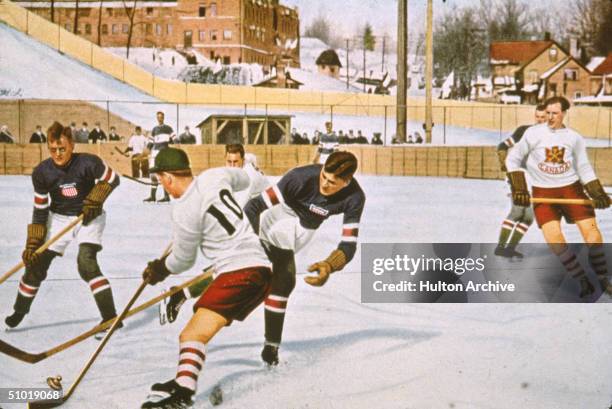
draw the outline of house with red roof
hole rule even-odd
[[[573,57],[556,42],[552,40],[541,40],[537,41],[511,41],[491,42],[490,47],[490,63],[494,93],[498,95],[507,92],[512,92],[522,96],[522,102],[534,104],[551,96],[564,96],[569,99],[578,98],[593,93],[590,81],[591,72]]]
[[[593,69],[591,76],[592,89],[594,89],[593,95],[612,95],[612,52],[610,52],[606,58],[598,65]]]

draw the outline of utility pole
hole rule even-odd
[[[386,49],[386,33],[384,36],[383,34],[382,52],[382,59],[381,68],[381,72],[384,72],[385,53]]]
[[[407,61],[407,21],[408,9],[407,0],[398,0],[398,12],[397,55],[397,69],[398,83],[396,105],[396,139],[402,143],[406,141],[406,120],[407,114],[406,105]]]
[[[433,30],[432,26],[433,14],[433,0],[427,0],[427,16],[426,39],[426,71],[425,75],[426,89],[425,130],[425,142],[429,144],[432,142],[432,84],[433,74],[433,36],[432,32]]]
[[[349,88],[349,45],[350,39],[347,38],[346,41],[346,83],[347,91]]]
[[[366,90],[366,52],[365,35],[363,38],[363,91],[365,94]]]

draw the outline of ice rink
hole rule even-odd
[[[608,303],[586,304],[364,304],[360,302],[360,252],[344,271],[334,274],[323,288],[308,287],[302,279],[307,264],[325,258],[336,245],[341,232],[341,217],[324,223],[309,248],[298,255],[298,284],[289,303],[279,366],[271,370],[264,367],[259,357],[263,340],[263,310],[261,306],[245,321],[225,329],[209,344],[206,363],[199,379],[196,408],[212,407],[207,398],[213,385],[220,384],[224,392],[223,408],[307,408],[514,409],[608,409],[612,403],[612,305]],[[360,228],[361,243],[496,242],[501,222],[509,209],[508,187],[504,182],[459,179],[361,176],[359,180],[368,198]],[[176,324],[160,326],[156,307],[128,319],[126,327],[115,334],[64,408],[137,409],[145,399],[151,384],[173,378],[176,367],[178,333],[191,314],[185,306]],[[149,188],[125,179],[104,206],[108,211],[104,248],[98,257],[103,273],[110,279],[118,309],[122,309],[139,284],[141,271],[149,260],[159,256],[170,240],[170,206],[142,204]],[[30,313],[17,330],[0,333],[2,340],[32,353],[47,350],[91,328],[100,321],[92,296],[76,270],[76,246],[72,245],[62,259],[56,259]],[[92,338],[33,365],[0,354],[0,387],[43,387],[47,376],[61,374],[67,390],[99,342]],[[28,176],[1,176],[0,181],[0,206],[4,233],[0,238],[0,274],[19,261],[32,211],[32,188]],[[20,272],[0,286],[0,312],[2,319],[11,312]],[[145,290],[139,301],[148,300],[169,285],[187,280],[199,271],[195,270]],[[612,210],[598,212],[598,221],[606,239],[612,238]],[[523,241],[543,242],[540,231],[533,225]],[[569,241],[581,241],[576,228],[565,226]],[[25,406],[0,404],[3,409]]]

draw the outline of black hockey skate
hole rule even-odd
[[[494,253],[496,256],[500,256],[505,257],[505,247],[504,247],[501,245],[497,245],[494,251]]]
[[[168,194],[166,193],[165,193],[163,198],[158,201],[158,203],[161,203],[170,202],[170,198]]]
[[[508,258],[514,258],[523,259],[524,257],[525,256],[521,253],[515,250],[516,249],[512,247],[508,247],[504,249],[505,254],[504,256]]]
[[[152,391],[156,386],[166,388],[168,396],[163,399],[156,401],[149,400],[140,407],[143,409],[184,409],[191,408],[194,404],[193,399],[194,391],[179,385],[173,380],[162,384],[153,384]]]
[[[106,335],[109,332],[110,328],[110,327],[103,329],[98,332],[94,335],[94,337],[96,340],[101,341]],[[121,321],[116,328],[119,329],[123,328],[123,324]],[[105,320],[103,320],[103,321],[99,323],[101,324],[107,321]],[[115,319],[113,318],[112,318],[110,319]]]
[[[167,322],[172,323],[177,319],[179,311],[184,303],[187,299],[185,295],[183,290],[182,290],[165,299],[164,298],[164,303],[160,304],[160,324],[163,325]],[[175,287],[171,287],[171,291],[172,289]]]
[[[155,196],[151,195],[151,196],[143,200],[143,202],[148,203],[155,203],[156,201]]]
[[[591,295],[595,292],[595,288],[594,287],[591,283],[587,276],[583,275],[580,279],[580,289],[579,298],[583,298],[587,297]]]
[[[5,324],[6,324],[8,328],[14,328],[18,326],[21,322],[25,316],[27,314],[16,312],[18,311],[14,311],[12,315],[6,317],[5,320]]]
[[[261,355],[262,360],[269,366],[277,366],[279,362],[278,353],[278,347],[270,344],[265,344],[262,350]]]

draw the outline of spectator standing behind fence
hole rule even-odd
[[[101,123],[97,122],[95,124],[95,128],[89,133],[88,138],[89,143],[95,144],[99,142],[105,142],[107,141],[107,137],[103,130],[100,128],[100,124]]]
[[[312,163],[324,164],[330,154],[337,150],[339,146],[339,138],[333,130],[332,122],[325,122],[326,131],[327,132],[321,135],[318,148]]]
[[[31,136],[29,143],[46,143],[46,137],[42,129],[41,125],[37,125],[35,131]]]
[[[90,131],[89,131],[87,122],[83,122],[82,125],[81,129],[79,129],[76,133],[76,137],[75,142],[78,143],[88,143],[89,141],[89,135]]]
[[[189,126],[185,126],[184,131],[184,132],[180,134],[178,140],[179,144],[195,144],[196,140],[195,135],[190,132],[190,130]]]
[[[9,130],[7,125],[4,125],[0,127],[0,143],[11,143],[11,144],[15,142],[14,138],[11,134]]]
[[[362,134],[361,130],[358,130],[357,136],[355,139],[355,143],[360,144],[368,144],[368,141],[366,137]]]
[[[320,141],[320,132],[317,130],[315,130],[311,144],[314,145],[318,145]]]
[[[135,127],[135,133],[131,136],[128,142],[128,146],[124,153],[130,152],[131,154],[132,176],[136,178],[141,177],[145,178],[149,176],[148,156],[145,152],[145,149],[149,141],[147,137],[142,134],[142,130],[140,126]]]
[[[374,133],[373,140],[372,138],[371,144],[374,145],[383,145],[383,142],[381,138],[381,134],[379,133]]]
[[[117,135],[116,129],[113,125],[110,129],[108,137],[108,140],[112,142],[117,142],[123,140],[123,136],[122,138],[118,133]]]
[[[419,132],[415,132],[415,143],[420,144],[422,144],[424,141],[422,137]]]

